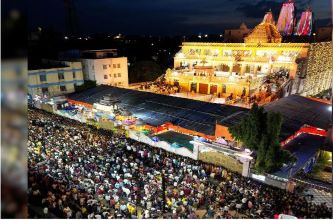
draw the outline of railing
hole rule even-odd
[[[322,185],[321,185],[307,181],[301,179],[295,178],[291,178],[291,180],[297,183],[305,185],[311,188],[317,189],[318,190],[322,190],[326,192],[330,192],[330,193],[332,192],[332,188],[328,186],[329,187]],[[329,185],[328,183],[327,185]]]
[[[200,60],[207,59],[211,61],[223,61],[230,62],[235,61],[235,57],[231,56],[215,56],[199,55],[192,55],[186,54],[184,58],[180,58],[176,57],[176,59],[181,59],[179,60],[186,59],[195,59]]]

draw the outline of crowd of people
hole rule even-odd
[[[283,213],[296,216],[300,218],[330,218],[333,210],[324,204],[318,205],[310,203],[301,195],[268,186],[245,177],[221,167],[208,164],[170,153],[104,130],[100,130],[81,123],[36,109],[28,109],[28,125],[29,129],[28,142],[28,178],[29,210],[40,210],[39,217],[78,218],[195,218],[203,217],[210,218],[273,218],[275,214]],[[30,218],[35,217],[37,211],[30,211]]]
[[[167,95],[174,94],[178,92],[180,92],[180,87],[175,85],[170,85],[166,83],[163,81],[159,80],[159,81],[150,82],[148,83],[144,83],[140,85],[139,90],[148,91],[154,92],[155,93]]]

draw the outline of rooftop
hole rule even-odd
[[[40,61],[29,61],[28,64],[28,70],[34,70],[45,69],[62,68],[69,67],[69,66],[64,64],[64,63],[59,62],[57,63],[58,62],[47,63]]]
[[[278,171],[274,173],[273,174],[273,175],[287,179],[289,175],[293,176],[299,171],[302,169],[307,168],[309,164],[308,164],[311,159],[315,157],[315,155],[318,150],[323,144],[325,137],[315,135],[307,134],[302,134],[297,137],[284,146],[284,149],[288,150],[291,153],[297,158],[297,160],[294,166],[289,165],[285,167],[283,167]]]
[[[132,112],[136,117],[140,118],[146,123],[155,126],[159,126],[168,122],[181,127],[209,135],[215,135],[215,123],[229,127],[238,123],[247,113],[249,109],[234,106],[217,104],[194,100],[158,94],[103,85],[82,92],[71,94],[69,98],[79,101],[91,104],[98,102],[107,94],[111,94],[121,100],[120,106],[125,108]],[[275,101],[264,106],[266,111],[279,112],[282,114],[283,120],[280,137],[280,141],[284,140],[297,132],[302,126],[307,125],[327,130],[332,122],[331,115],[328,104],[304,97],[296,95],[292,95]]]
[[[187,135],[172,131],[168,131],[157,135],[155,136],[161,141],[165,141],[169,143],[171,145],[177,147],[184,147],[193,152],[193,144],[190,143],[190,141],[193,141],[193,137],[188,135]]]
[[[238,112],[246,112],[249,110],[244,108],[226,105],[217,104],[182,98],[163,95],[120,88],[108,86],[101,86],[71,95],[68,98],[91,104],[98,102],[107,94],[111,94],[121,100],[120,106],[122,106],[130,111],[137,117],[142,119],[146,123],[155,126],[159,126],[165,123],[169,122],[173,124],[184,128],[203,133],[207,135],[214,135],[216,121],[220,121]]]
[[[283,140],[296,132],[301,127],[304,125],[308,125],[326,130],[329,128],[332,123],[332,112],[330,109],[330,105],[326,103],[317,101],[313,99],[296,95],[290,95],[292,96],[285,97],[268,104],[264,106],[266,111],[275,112],[280,112],[283,117],[283,122],[280,137]]]
[[[117,49],[102,49],[98,50],[85,50],[81,51],[81,58],[88,59],[98,59],[113,58],[118,56],[118,54]]]

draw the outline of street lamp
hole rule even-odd
[[[316,33],[313,33],[313,38],[315,44],[316,41]]]

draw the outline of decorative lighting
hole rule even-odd
[[[307,65],[307,75],[305,80],[303,92],[309,95],[315,95],[322,91],[330,88],[330,83],[333,77],[332,75],[333,61],[332,56],[333,58],[332,42],[326,42],[320,43],[311,44],[309,51],[309,57]]]

